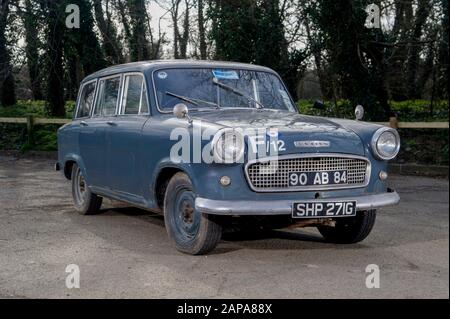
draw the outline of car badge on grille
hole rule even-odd
[[[294,145],[297,147],[328,147],[330,146],[330,142],[328,141],[294,141]]]

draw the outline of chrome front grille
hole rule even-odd
[[[303,155],[281,156],[276,160],[273,159],[269,160],[250,162],[246,165],[246,175],[250,186],[253,190],[263,192],[282,191],[320,190],[363,187],[367,185],[370,177],[370,163],[365,157],[350,156],[338,154],[332,154],[328,155],[320,154],[301,154]],[[289,185],[289,173],[332,171],[338,171],[341,170],[347,170],[347,184],[331,185],[301,186],[293,187]]]

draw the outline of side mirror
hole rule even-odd
[[[178,118],[178,119],[187,118],[190,124],[191,122],[192,124],[192,119],[189,117],[188,112],[188,108],[185,104],[181,103],[174,105],[173,112],[174,116]]]
[[[364,114],[364,109],[362,105],[357,105],[355,108],[355,116],[356,120],[361,120],[363,118]]]
[[[324,101],[316,100],[313,105],[313,108],[320,110],[324,110],[326,108],[324,103],[322,102]]]
[[[174,105],[173,112],[174,116],[180,119],[183,118],[187,117],[188,113],[188,108],[185,104],[181,103]]]

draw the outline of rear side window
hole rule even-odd
[[[117,104],[119,95],[120,81],[120,76],[112,78],[102,79],[99,82],[99,87],[94,114],[101,116],[110,116],[115,114]]]
[[[80,118],[89,117],[91,110],[93,106],[95,94],[96,82],[86,83],[82,88],[82,91],[80,97],[77,114],[76,113],[76,118]]]
[[[132,115],[133,114],[144,114],[148,113],[147,93],[145,89],[144,77],[139,74],[135,74],[131,75],[126,75],[124,79],[124,88],[122,100],[122,114]]]

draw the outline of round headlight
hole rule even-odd
[[[379,128],[375,133],[372,138],[372,148],[374,155],[380,159],[385,160],[390,160],[396,157],[400,149],[400,138],[398,133],[396,130],[389,128]]]
[[[238,161],[242,158],[244,151],[244,140],[243,135],[239,132],[233,129],[224,129],[217,132],[212,142],[214,159],[216,163],[234,163]]]

